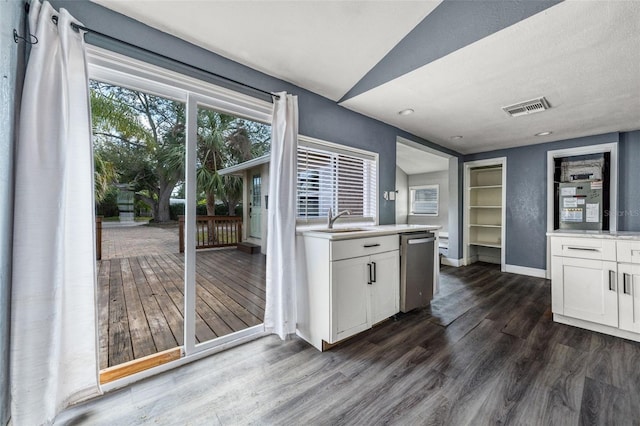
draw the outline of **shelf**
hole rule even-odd
[[[481,246],[485,247],[496,248],[501,249],[502,248],[501,244],[494,242],[493,242],[473,241],[468,243],[470,244],[469,245]]]
[[[469,226],[474,227],[479,227],[494,228],[498,228],[498,229],[502,227],[501,225],[482,224],[469,224]]]
[[[500,209],[503,207],[501,206],[469,206],[470,208],[487,209]]]
[[[502,188],[502,185],[482,185],[480,186],[472,186],[468,188],[470,189],[495,189]]]

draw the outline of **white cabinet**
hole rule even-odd
[[[619,328],[631,332],[640,333],[640,265],[636,264],[618,263],[618,285],[619,324]]]
[[[372,325],[384,320],[394,315],[399,312],[399,298],[400,294],[399,285],[399,250],[398,250],[371,256],[372,270],[373,273],[372,282],[369,288],[370,292],[371,308],[371,321]]]
[[[570,317],[589,321],[614,327],[618,327],[618,305],[616,283],[616,262],[554,256],[552,256],[552,273],[553,289],[552,308],[553,312]]]
[[[399,238],[396,234],[377,237],[368,237],[334,241],[329,239],[310,236],[304,236],[306,271],[305,283],[298,290],[298,334],[317,348],[323,351],[324,343],[332,344],[370,328],[375,324],[399,312]]]
[[[617,248],[618,271],[619,319],[619,329],[636,333],[640,333],[640,241],[617,241]]]
[[[561,237],[551,236],[551,246],[552,310],[556,321],[634,340],[640,341],[640,241],[622,241],[611,238]]]
[[[346,338],[370,327],[369,310],[369,301],[367,285],[368,267],[367,259],[361,257],[331,262],[331,289],[332,299],[331,303],[332,329],[331,338],[328,339],[329,343]]]

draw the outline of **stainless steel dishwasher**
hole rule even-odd
[[[401,249],[400,253],[401,271],[400,281],[401,285],[400,291],[400,308],[401,312],[408,312],[416,308],[428,306],[433,297],[434,287],[434,280],[435,234],[428,232],[417,232],[413,233],[400,234],[400,241]]]

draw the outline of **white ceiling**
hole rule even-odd
[[[448,158],[430,153],[423,149],[415,148],[406,144],[401,142],[397,142],[396,147],[396,165],[399,167],[408,175],[427,173],[448,170],[449,166],[449,162]]]
[[[292,83],[333,100],[338,100],[350,89],[426,16],[442,1],[435,1],[252,1],[152,0],[146,1],[92,0],[97,3],[228,58]]]
[[[345,107],[398,127],[415,135],[463,153],[471,153],[611,132],[640,130],[640,1],[603,0],[599,1],[566,0],[410,72],[341,103]],[[91,0],[109,8],[219,54],[334,100],[340,99],[418,24],[439,5],[440,1],[371,1],[245,1],[149,0],[145,1]],[[500,107],[545,95],[553,108],[542,113],[513,118],[502,111]],[[415,109],[414,115],[400,116],[396,112],[406,108]],[[551,136],[537,137],[533,134],[552,130]],[[459,140],[449,139],[456,135],[464,136]]]
[[[471,153],[611,132],[640,129],[640,2],[614,1],[566,1],[398,78],[342,103],[346,107],[394,125],[409,132],[462,153]],[[544,95],[553,107],[541,113],[518,117],[509,117],[500,107],[535,98]],[[411,107],[416,113],[401,117],[396,112]],[[544,137],[533,136],[542,131],[553,131],[552,135]],[[459,140],[450,140],[456,134],[464,137]]]

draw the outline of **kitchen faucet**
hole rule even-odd
[[[344,215],[349,215],[351,214],[350,210],[345,210],[341,212],[339,212],[334,218],[332,215],[332,209],[330,208],[329,207],[327,216],[328,218],[328,229],[333,229],[333,225],[336,220],[340,217]]]

